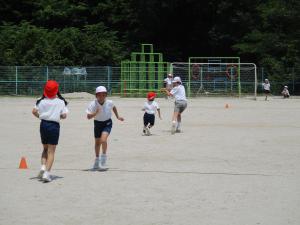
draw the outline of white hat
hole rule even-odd
[[[173,74],[171,73],[169,73],[168,76],[173,77]]]
[[[102,92],[107,92],[107,89],[103,86],[98,86],[96,89],[96,94]]]
[[[288,86],[284,86],[284,88],[288,88]]]
[[[175,76],[172,82],[175,83],[179,83],[177,82],[181,83],[181,78],[177,76],[176,78]]]

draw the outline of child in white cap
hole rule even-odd
[[[174,77],[173,82],[172,80],[173,86],[173,87],[171,91],[169,91],[166,89],[164,89],[164,90],[167,95],[175,98],[175,103],[174,110],[173,114],[172,121],[171,133],[173,134],[177,132],[178,133],[182,130],[180,130],[182,118],[181,117],[182,112],[186,109],[187,105],[187,101],[186,97],[185,88],[182,84],[180,77],[176,76],[178,77]]]
[[[283,98],[289,98],[290,96],[288,88],[288,86],[284,86],[284,88],[282,92],[281,92],[283,96]]]
[[[106,100],[107,94],[107,89],[103,86],[98,86],[96,89],[96,99],[90,103],[86,111],[88,120],[94,118],[94,126],[95,148],[95,160],[94,164],[93,169],[98,170],[102,170],[107,169],[106,163],[107,157],[106,152],[107,154],[107,146],[108,148],[107,140],[112,128],[112,119],[111,121],[112,111],[113,111],[117,119],[121,121],[125,120],[119,116],[117,109],[112,100]],[[100,149],[102,145],[102,153],[99,159]]]

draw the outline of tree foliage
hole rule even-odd
[[[91,0],[25,0],[21,1],[11,0],[1,0],[0,13],[0,65],[119,65],[121,60],[128,57],[131,51],[137,51],[140,43],[153,43],[157,51],[163,52],[167,61],[187,61],[189,56],[241,56],[243,62],[254,62],[261,66],[265,66],[279,76],[288,67],[299,67],[300,33],[299,22],[300,2],[296,0],[234,0],[230,1],[220,0],[213,0],[205,2],[194,0],[105,0],[101,1]]]

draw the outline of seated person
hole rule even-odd
[[[281,93],[283,96],[283,98],[289,98],[290,96],[288,89],[288,86],[284,86],[284,88],[282,92]]]

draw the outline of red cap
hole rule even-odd
[[[44,96],[48,98],[54,98],[58,92],[58,89],[59,85],[56,81],[52,80],[48,80],[44,88]]]
[[[156,96],[156,93],[152,92],[149,92],[147,95],[147,99],[149,100],[153,100]]]

